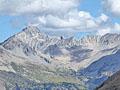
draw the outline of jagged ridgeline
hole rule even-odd
[[[46,34],[41,32],[39,28],[33,26],[29,26],[25,28],[20,32],[9,38],[2,43],[0,45],[0,87],[4,89],[1,90],[92,90],[96,88],[98,86],[110,76],[119,70],[120,70],[120,59],[119,61],[120,55],[119,51],[120,49],[120,35],[118,34],[107,34],[103,36],[98,36],[92,35],[86,36],[78,40],[74,39],[74,37],[66,38],[54,36],[50,36]]]

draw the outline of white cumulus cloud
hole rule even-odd
[[[116,23],[114,24],[110,25],[112,26],[101,27],[98,29],[97,34],[98,35],[104,35],[108,33],[120,33],[120,24]]]
[[[77,8],[79,4],[79,0],[0,0],[0,13],[3,14],[9,14],[14,15],[18,14],[16,15],[25,14],[55,14],[59,13],[57,14],[65,13],[72,9]]]
[[[97,35],[101,35],[101,36],[111,32],[111,28],[107,27],[105,28],[101,28],[103,29],[98,30]]]
[[[75,11],[71,11],[66,14],[62,17],[52,15],[40,16],[36,19],[39,21],[37,21],[39,24],[44,26],[45,27],[59,29],[59,28],[70,29],[81,31],[92,31],[97,30],[96,28],[100,27],[101,24],[105,22],[107,22],[108,18],[105,14],[101,14],[100,16],[95,18],[95,17],[92,16],[89,12],[81,11],[73,10]]]
[[[103,1],[105,8],[113,14],[119,16],[120,16],[120,0],[103,0]]]
[[[120,28],[120,25],[117,23],[114,24],[116,25],[109,26],[106,24],[109,20],[109,18],[106,14],[102,13],[97,17],[92,16],[90,12],[85,11],[81,11],[79,10],[80,6],[80,1],[82,0],[0,0],[0,15],[9,15],[14,17],[15,16],[24,16],[27,20],[28,18],[28,22],[34,24],[34,25],[38,25],[42,28],[40,29],[53,30],[63,30],[68,31],[91,32],[96,32],[100,35],[103,35],[110,32],[119,32]],[[117,15],[120,15],[120,0],[104,0],[104,3],[106,3],[106,8],[113,13]]]

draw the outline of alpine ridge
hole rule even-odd
[[[48,89],[51,90],[57,90],[57,88],[61,89],[70,90],[70,89],[75,90],[93,90],[109,77],[119,70],[120,70],[119,60],[120,56],[119,52],[120,50],[120,34],[111,34],[109,33],[103,36],[91,35],[85,36],[82,38],[78,40],[79,39],[74,39],[74,37],[67,38],[52,36],[46,34],[41,32],[39,28],[34,26],[27,26],[27,27],[17,34],[14,35],[6,40],[0,44],[0,83],[2,83],[0,87],[8,88],[14,90],[16,89],[13,87],[18,87],[24,90],[26,88],[40,88],[34,90],[41,90],[42,87],[44,89],[42,90],[47,90],[46,87],[51,89]],[[22,80],[17,80],[17,78],[20,78]],[[12,78],[12,77],[16,77],[16,78]],[[13,82],[9,81],[12,80]],[[8,78],[8,83],[7,81]],[[28,87],[27,85],[28,82]]]

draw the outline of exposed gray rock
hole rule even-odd
[[[103,36],[97,36],[93,35],[84,37],[79,40],[74,39],[74,37],[67,38],[51,36],[45,34],[41,32],[40,31],[37,27],[31,26],[29,26],[25,28],[21,32],[7,39],[7,40],[0,44],[0,70],[5,71],[7,72],[5,73],[11,72],[22,77],[27,76],[25,77],[26,79],[25,80],[30,80],[30,78],[33,80],[39,79],[38,82],[44,82],[45,84],[45,81],[50,82],[55,82],[54,86],[56,90],[57,85],[58,87],[68,89],[67,87],[62,84],[62,86],[60,85],[65,81],[71,84],[71,82],[73,87],[73,83],[81,84],[81,82],[85,81],[90,86],[91,84],[90,90],[94,88],[99,85],[110,76],[117,71],[120,70],[120,59],[119,61],[120,55],[120,51],[119,53],[120,47],[120,34],[107,34]],[[26,62],[33,65],[30,68],[26,63]],[[81,75],[88,80],[88,81],[83,80],[83,78],[81,78]],[[19,82],[14,86],[20,87],[20,86]],[[50,78],[56,78],[58,79],[54,81]],[[58,83],[59,82],[56,83],[57,80],[62,82]],[[77,74],[75,73],[79,70],[80,70]],[[68,78],[69,76],[69,82],[66,78]],[[74,89],[72,90],[76,90],[78,89]],[[10,75],[12,74],[9,75],[12,77],[14,77]]]

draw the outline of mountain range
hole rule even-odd
[[[120,34],[111,34],[109,33],[103,36],[91,35],[86,36],[80,39],[76,39],[73,37],[67,38],[54,36],[50,36],[44,33],[42,33],[40,29],[34,26],[28,26],[25,28],[20,32],[16,34],[4,41],[4,42],[0,43],[0,87],[4,89],[1,90],[93,90],[101,84],[115,73],[120,70]]]

